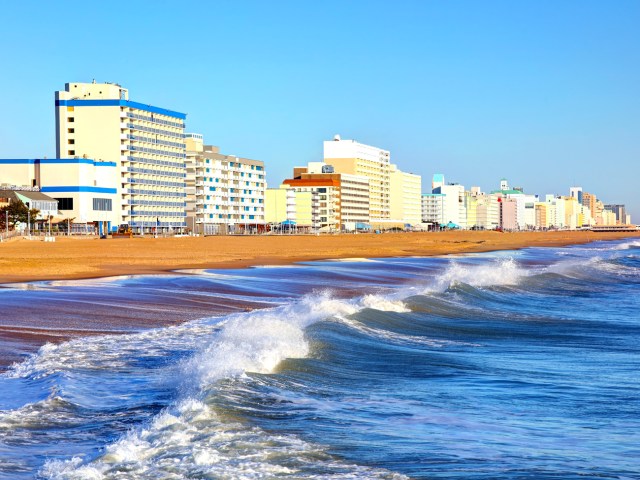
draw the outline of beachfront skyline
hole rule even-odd
[[[633,218],[640,216],[640,203],[633,189],[638,173],[638,100],[634,87],[640,79],[638,52],[640,5],[633,2],[600,3],[592,2],[528,2],[450,3],[403,2],[400,6],[378,2],[324,3],[320,6],[290,2],[207,5],[183,2],[181,11],[157,10],[154,3],[118,4],[105,11],[91,11],[72,3],[65,7],[63,24],[50,21],[61,14],[52,4],[8,5],[2,30],[4,66],[14,72],[1,78],[9,114],[0,121],[1,157],[53,157],[53,92],[68,81],[114,81],[140,93],[139,100],[188,113],[186,130],[201,133],[211,142],[234,154],[266,161],[271,187],[290,175],[291,166],[322,160],[322,142],[337,134],[392,151],[392,159],[409,171],[422,175],[424,192],[433,173],[444,172],[450,180],[491,190],[504,175],[531,193],[567,193],[568,186],[579,185],[608,202],[625,203]]]

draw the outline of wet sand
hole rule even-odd
[[[0,283],[6,283],[47,280],[91,278],[120,275],[165,273],[177,269],[204,268],[240,268],[256,265],[293,263],[297,261],[357,257],[384,257],[425,256],[516,249],[532,246],[559,246],[640,236],[640,231],[628,233],[599,233],[581,231],[553,232],[526,232],[504,233],[489,231],[462,231],[458,232],[301,236],[229,236],[162,238],[116,238],[104,240],[78,237],[59,237],[56,242],[31,241],[20,239],[0,244]]]
[[[0,307],[0,373],[12,363],[21,360],[47,342],[57,343],[81,336],[122,333],[169,325],[212,315],[230,313],[241,307],[234,302],[205,295],[183,295],[163,293],[162,299],[155,293],[137,293],[134,298],[111,297],[101,288],[74,288],[65,284],[67,280],[141,274],[165,274],[177,270],[188,276],[189,270],[239,268],[255,265],[289,264],[297,261],[363,257],[427,256],[515,249],[532,246],[557,246],[640,236],[640,232],[628,233],[558,232],[541,233],[457,232],[434,233],[337,235],[333,236],[278,236],[151,238],[116,239],[102,240],[90,238],[58,238],[54,244],[20,239],[0,244],[0,285],[43,280],[63,280],[39,294],[24,296],[16,291],[6,292]],[[16,285],[20,291],[40,288],[36,284]],[[245,303],[242,308],[260,308],[262,304],[250,305]],[[88,286],[84,280],[77,285]],[[2,315],[3,310],[12,315]]]

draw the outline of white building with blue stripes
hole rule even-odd
[[[185,114],[129,100],[128,90],[115,83],[67,83],[64,91],[57,91],[55,97],[57,162],[46,162],[46,174],[41,173],[40,181],[43,192],[79,203],[80,210],[76,211],[76,204],[70,211],[88,220],[98,212],[109,219],[111,231],[121,224],[128,224],[134,232],[181,231],[186,227],[186,153],[184,140]],[[65,196],[66,193],[89,194],[94,196]],[[88,174],[85,165],[95,168],[93,176]],[[67,205],[62,201],[60,210],[64,212]],[[95,210],[94,206],[100,209],[110,207],[109,210]]]

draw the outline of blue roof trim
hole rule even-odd
[[[91,159],[77,158],[68,158],[66,159],[44,159],[36,160],[36,163],[45,164],[86,164],[93,165],[97,167],[115,167],[118,165],[114,162],[108,161],[98,161]]]
[[[33,164],[37,161],[34,159],[0,159],[0,164]]]
[[[186,114],[162,108],[127,100],[112,99],[90,100],[82,100],[77,99],[73,100],[55,100],[55,106],[68,106],[77,107],[88,106],[120,106],[129,107],[173,117],[184,120],[186,118]]]
[[[88,192],[95,193],[116,194],[117,190],[114,188],[110,188],[87,186],[49,186],[45,187],[41,187],[40,191],[44,193],[49,192]]]
[[[0,159],[0,164],[66,164],[84,164],[93,165],[97,167],[115,167],[118,165],[114,162],[108,161],[97,161],[92,159],[78,158],[69,158],[65,159]]]

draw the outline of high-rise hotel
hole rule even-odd
[[[109,204],[112,208],[109,217],[111,229],[116,228],[112,222],[127,224],[136,232],[180,230],[186,227],[186,163],[184,131],[186,114],[129,100],[128,90],[115,83],[67,83],[64,90],[56,92],[56,149],[58,158],[77,159],[91,159],[98,164],[108,162],[116,166],[109,193],[115,193],[115,204],[98,202],[97,207],[104,208]],[[66,206],[72,210],[74,201],[78,202],[81,191],[74,185],[44,186],[42,190],[59,199],[61,211]],[[91,191],[92,184],[85,187]]]

